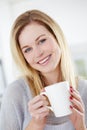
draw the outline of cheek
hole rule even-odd
[[[61,58],[61,50],[59,46],[57,45],[54,49],[54,50],[56,53],[56,57],[59,58],[57,57]]]
[[[61,51],[59,47],[57,50],[57,56],[60,61],[61,58]]]
[[[51,51],[53,52],[58,56],[62,55],[61,54],[61,50],[57,43],[56,42],[54,46],[51,46]]]
[[[58,52],[60,48],[59,47],[56,41],[54,40],[56,39],[51,39],[48,44],[48,49],[52,52]]]
[[[45,48],[46,51],[49,52],[54,52],[56,49],[53,44],[55,43],[51,43],[51,42],[47,44]]]
[[[29,55],[24,55],[25,58],[27,62],[31,65],[33,62],[33,58],[31,54],[31,56]]]

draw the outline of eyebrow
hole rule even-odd
[[[41,37],[46,35],[44,34],[43,34],[39,36],[34,40],[36,41]]]
[[[40,37],[45,36],[45,34],[42,34],[36,38],[35,41],[37,41]],[[27,48],[29,46],[27,45],[26,45],[21,48],[22,49]]]

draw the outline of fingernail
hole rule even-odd
[[[70,92],[73,93],[73,91],[74,90],[70,89]]]
[[[71,85],[70,88],[73,88]]]
[[[73,109],[73,106],[70,105],[70,108]]]
[[[73,98],[73,96],[70,96],[70,100],[74,99]]]

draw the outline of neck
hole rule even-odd
[[[44,79],[46,87],[47,86],[58,82],[62,81],[60,69],[56,69],[56,70],[49,73],[44,74]]]

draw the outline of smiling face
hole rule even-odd
[[[57,70],[60,60],[61,56],[61,51],[57,43],[57,42],[54,37],[44,26],[34,22],[26,26],[25,27],[22,31],[20,35],[19,36],[19,40],[20,46],[22,50],[22,52],[26,60],[32,68],[33,68],[39,71],[44,75],[44,74],[52,72]]]

